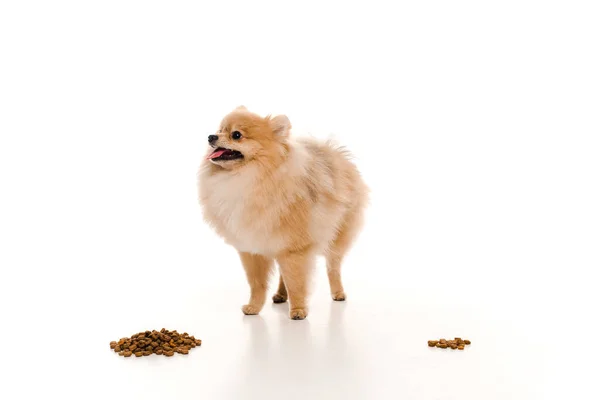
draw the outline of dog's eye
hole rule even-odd
[[[242,135],[239,131],[236,131],[232,132],[232,138],[235,140],[237,140],[241,139]]]

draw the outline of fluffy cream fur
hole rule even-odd
[[[258,314],[265,303],[269,278],[276,260],[280,270],[280,283],[272,301],[279,303],[290,300],[290,318],[303,320],[308,314],[307,303],[309,277],[317,255],[325,255],[332,297],[336,300],[346,300],[340,276],[341,262],[361,227],[364,212],[368,199],[368,189],[346,151],[328,142],[320,142],[309,138],[295,139],[290,137],[291,124],[286,116],[262,118],[240,106],[223,119],[198,174],[199,196],[205,219],[225,241],[237,249],[246,272],[251,291],[250,300],[242,309],[245,314]],[[232,159],[213,158],[226,150],[244,156]]]

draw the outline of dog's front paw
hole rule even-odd
[[[287,296],[285,296],[279,293],[275,293],[277,294],[273,295],[272,299],[274,303],[283,303],[287,301]]]
[[[332,299],[335,301],[344,301],[346,300],[346,296],[345,292],[341,291],[340,292],[332,293]]]
[[[301,320],[305,319],[307,315],[307,311],[304,309],[293,309],[291,310],[290,311],[290,318],[294,320]]]
[[[249,304],[247,305],[242,306],[242,310],[245,315],[258,315],[260,311],[260,308]]]

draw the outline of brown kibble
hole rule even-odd
[[[117,341],[110,341],[110,348],[121,356],[129,357],[133,355],[137,357],[148,356],[152,354],[163,355],[169,357],[173,356],[176,352],[180,354],[188,354],[191,349],[201,345],[201,341],[186,333],[180,334],[175,331],[169,331],[164,328],[159,331],[154,330],[141,332],[133,334],[130,338],[122,338]]]
[[[428,347],[449,348],[453,350],[457,349],[464,350],[464,346],[472,343],[468,340],[464,340],[458,336],[453,339],[447,339],[431,340],[428,341]]]

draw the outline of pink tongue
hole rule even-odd
[[[208,155],[207,159],[211,159],[216,158],[220,156],[227,151],[224,149],[219,149],[221,150],[217,150],[209,155]]]

